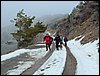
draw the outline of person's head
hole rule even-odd
[[[67,36],[64,37],[67,38]]]
[[[55,35],[58,37],[59,37],[59,34]]]
[[[48,32],[46,35],[47,36],[49,36]]]

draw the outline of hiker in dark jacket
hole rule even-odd
[[[59,50],[59,44],[61,40],[59,35],[57,35],[54,40],[56,43],[56,49]]]
[[[49,34],[45,34],[47,35],[45,36],[43,41],[45,42],[46,46],[46,50],[47,52],[49,47],[49,50],[51,50],[50,46],[51,46],[53,39]]]
[[[67,46],[67,42],[68,40],[66,36],[65,35],[64,40],[65,46]]]

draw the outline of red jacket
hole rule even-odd
[[[51,42],[53,38],[49,36],[45,36],[44,39],[45,43],[47,44],[51,44]]]

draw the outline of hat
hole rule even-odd
[[[46,35],[49,36],[48,32]]]

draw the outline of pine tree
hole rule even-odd
[[[24,33],[25,29],[28,29],[31,25],[33,23],[32,20],[34,20],[35,16],[31,17],[29,17],[24,13],[24,9],[22,9],[22,10],[18,12],[16,18],[13,19],[15,20],[10,20],[10,21],[15,23],[15,25],[18,29],[16,32],[12,33],[11,33],[18,43],[18,48],[20,45],[20,43],[23,39],[24,41],[23,36],[23,31]]]
[[[12,33],[11,33],[18,43],[18,48],[24,46],[28,46],[26,45],[32,44],[32,42],[34,38],[38,33],[43,32],[47,29],[47,26],[44,25],[43,22],[39,22],[39,20],[34,26],[33,28],[31,25],[32,24],[35,17],[36,16],[30,17],[29,17],[22,11],[24,11],[22,8],[21,12],[20,10],[18,14],[17,12],[17,16],[14,20],[10,20],[10,21],[15,23],[15,25],[18,29],[16,32]]]

